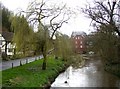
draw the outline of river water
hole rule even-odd
[[[86,65],[84,67],[76,69],[71,66],[63,73],[62,73],[56,78],[54,83],[51,85],[51,89],[54,89],[62,87],[117,87],[117,89],[120,89],[120,78],[117,77],[105,71],[104,71],[102,66],[103,66],[100,60],[88,60],[86,63]]]

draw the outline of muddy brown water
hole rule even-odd
[[[103,66],[100,60],[89,60],[87,61],[85,66],[81,68],[75,69],[71,66],[63,73],[62,73],[56,78],[54,83],[51,85],[51,89],[55,89],[55,87],[117,87],[117,89],[120,89],[120,78],[117,77],[105,71],[104,72]]]

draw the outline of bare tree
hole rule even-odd
[[[82,8],[82,12],[88,16],[88,17],[92,19],[92,21],[93,21],[98,24],[101,25],[108,26],[109,23],[109,27],[110,25],[112,30],[114,30],[120,37],[120,27],[118,25],[118,21],[117,21],[120,16],[119,12],[118,14],[117,12],[119,5],[116,1],[113,1],[111,4],[109,0],[108,1],[106,0],[102,1],[104,2],[98,1],[94,1],[94,5],[96,5],[92,7],[91,5],[90,7],[90,3],[87,7],[86,5],[86,8]]]
[[[71,16],[75,13],[69,9],[66,8],[66,5],[63,5],[63,6],[56,10],[56,11],[50,19],[49,21],[50,27],[51,32],[52,32],[51,36],[51,40],[53,44],[54,50],[56,53],[57,49],[57,45],[54,41],[53,38],[58,30],[62,27],[63,24],[68,23],[68,19],[69,21],[70,17],[73,17]],[[55,56],[56,60],[58,58],[56,54]],[[65,30],[66,30],[66,29],[65,28]],[[56,40],[57,40],[57,39],[56,38]]]
[[[117,59],[115,55],[119,58],[120,52],[119,54],[120,48],[120,44],[118,40],[120,40],[120,19],[119,21],[120,15],[119,11],[120,9],[120,2],[118,2],[114,0],[112,1],[114,2],[110,2],[110,0],[105,0],[101,1],[94,1],[94,6],[89,4],[87,4],[89,5],[85,7],[87,8],[82,8],[82,12],[88,16],[88,17],[92,19],[93,26],[95,26],[97,31],[97,33],[94,37],[96,41],[95,42],[94,49],[96,44],[97,49],[96,50],[101,53],[102,51],[103,56],[109,59],[109,62],[111,58],[116,59]],[[118,36],[116,34],[117,32]],[[119,35],[119,39],[118,37]],[[100,43],[101,41],[101,45]],[[111,50],[113,51],[110,51]]]
[[[47,26],[49,22],[50,31],[51,30],[52,30],[51,33],[52,31],[51,39],[53,39],[53,37],[56,31],[62,27],[63,23],[68,23],[66,22],[70,19],[70,15],[71,11],[66,8],[66,5],[56,6],[57,5],[49,6],[46,1],[42,0],[41,2],[34,1],[30,3],[30,5],[28,7],[27,11],[21,11],[25,13],[26,13],[26,17],[27,17],[29,22],[33,25],[38,28],[39,25],[40,27],[41,25],[42,29],[46,30],[46,24]],[[46,59],[47,52],[46,52],[46,42],[44,42],[44,44],[45,46],[42,46],[45,48],[41,48],[45,50],[42,50],[43,52],[42,51],[44,58],[42,69],[44,70],[46,69],[46,65],[47,57]],[[42,23],[45,22],[44,24]]]
[[[56,31],[61,28],[64,23],[68,23],[68,21],[73,13],[73,12],[66,8],[66,5],[63,6],[56,11],[50,19],[49,23],[50,25],[50,27],[53,33],[52,32],[51,39],[52,39],[55,34]]]

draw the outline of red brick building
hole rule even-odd
[[[86,44],[86,33],[84,32],[72,32],[71,38],[73,43],[73,49],[75,52],[76,53],[85,53],[86,51],[86,47],[87,49]]]

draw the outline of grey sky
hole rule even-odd
[[[70,36],[73,30],[74,31],[85,31],[87,33],[91,32],[89,31],[90,27],[89,28],[90,22],[91,20],[85,17],[84,16],[83,14],[78,12],[76,18],[71,18],[71,21],[70,19],[68,24],[64,24],[61,29],[60,32],[61,32]],[[10,10],[15,12],[16,13],[20,7],[21,8],[24,10],[26,10],[26,9],[28,5],[28,3],[32,0],[0,0],[3,4],[3,5],[9,9]],[[84,7],[86,2],[86,0],[50,0],[53,2],[61,2],[66,3],[68,7],[70,7],[74,10],[78,8]],[[89,0],[89,2],[91,1],[93,0]]]

